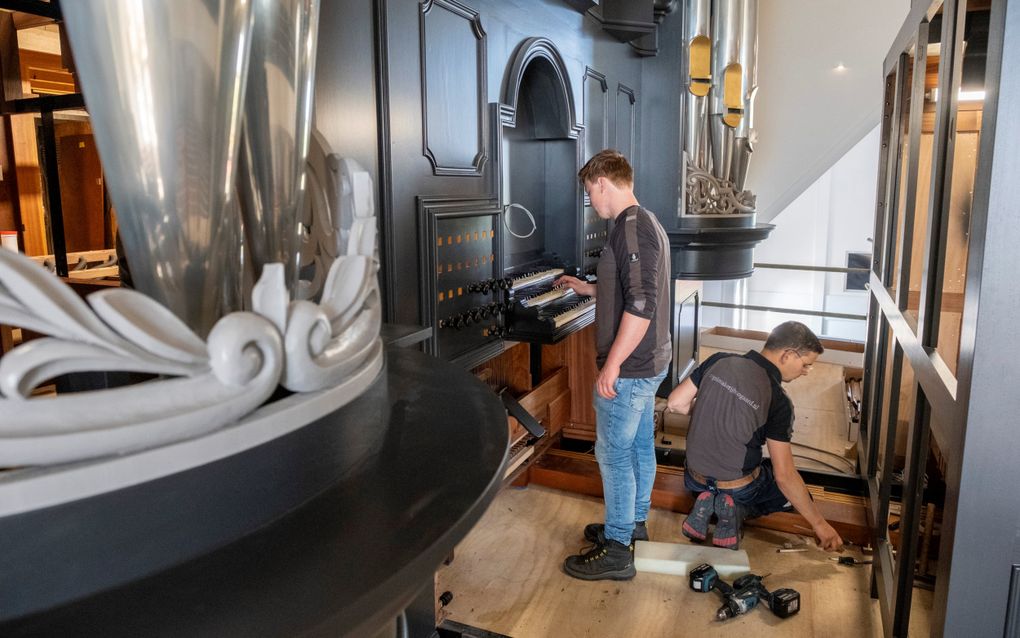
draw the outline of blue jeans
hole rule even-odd
[[[594,393],[594,405],[596,413],[596,439],[595,453],[603,483],[606,512],[605,523],[605,537],[629,546],[635,521],[646,521],[650,505],[651,492],[656,472],[654,441],[654,410],[655,394],[665,375],[664,371],[655,377],[643,378],[619,378],[614,385],[617,396],[611,400]]]
[[[770,461],[766,459],[762,461],[760,474],[750,483],[744,487],[733,489],[722,489],[715,486],[714,481],[710,479],[708,484],[704,484],[694,479],[689,472],[685,472],[685,487],[695,494],[706,491],[728,493],[733,497],[735,503],[741,506],[743,519],[750,519],[781,511],[789,511],[793,509],[789,501],[779,488],[776,482]]]

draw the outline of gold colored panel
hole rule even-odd
[[[705,36],[697,36],[690,42],[689,53],[690,85],[689,89],[692,94],[701,97],[707,96],[711,87],[711,40]]]
[[[743,116],[743,96],[742,73],[741,65],[735,63],[725,67],[723,81],[723,102],[728,112],[723,115],[723,120],[726,125],[734,128],[738,126]]]

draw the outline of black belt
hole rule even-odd
[[[737,479],[725,481],[714,480],[715,487],[722,489],[736,489],[748,485],[760,475],[762,467],[758,466],[749,474],[743,477]],[[712,480],[702,475],[693,469],[687,468],[686,470],[697,482],[709,485]]]

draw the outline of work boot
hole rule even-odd
[[[604,528],[604,524],[600,523],[592,523],[584,527],[584,538],[590,543],[597,545],[601,545],[605,543]],[[632,534],[632,543],[636,541],[648,541],[649,537],[645,520],[636,522]]]
[[[701,542],[706,539],[709,522],[712,515],[715,511],[714,502],[714,496],[710,491],[706,491],[699,494],[687,518],[682,526],[682,531],[683,535],[696,542]]]
[[[731,494],[719,492],[715,497],[714,504],[717,521],[713,537],[713,545],[735,550],[739,549],[739,542],[741,534],[742,514],[742,509],[734,500]]]
[[[583,580],[628,580],[633,578],[636,574],[633,557],[632,548],[610,539],[604,544],[597,544],[587,552],[567,557],[564,562],[563,568],[568,575]]]

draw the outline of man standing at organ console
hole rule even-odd
[[[572,577],[588,580],[629,579],[635,575],[632,540],[648,540],[646,521],[656,469],[653,414],[655,394],[667,371],[671,356],[669,295],[670,269],[668,237],[655,215],[640,206],[633,192],[633,170],[624,156],[616,150],[604,150],[592,157],[578,175],[598,216],[615,222],[597,266],[597,284],[592,284],[567,275],[556,281],[581,295],[596,296],[596,341],[598,373],[594,395],[597,440],[595,450],[603,482],[606,513],[604,524],[593,523],[585,527],[584,536],[594,546],[580,555],[568,556],[563,569]]]

